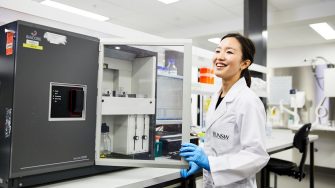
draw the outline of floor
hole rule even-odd
[[[335,186],[335,175],[334,170],[329,171],[319,170],[315,169],[315,182],[314,187],[317,188],[334,188]],[[307,174],[305,178],[300,182],[297,180],[290,177],[281,176],[277,176],[277,179],[278,183],[277,188],[309,188],[309,175]],[[202,180],[200,177],[196,182],[196,186],[197,188],[201,188],[202,186]],[[271,185],[273,188],[273,173],[271,176]]]
[[[317,188],[334,188],[335,186],[335,176],[334,172],[332,172],[333,174],[322,172],[317,172],[316,170],[314,180],[315,180],[314,187]],[[287,188],[291,187],[298,188],[308,188],[309,186],[309,177],[308,175],[300,182],[292,178],[288,177],[281,176],[277,176],[278,178],[278,184],[277,188]]]

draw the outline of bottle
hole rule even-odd
[[[162,156],[162,142],[160,140],[160,136],[156,135],[155,138],[156,142],[155,140],[155,148],[154,146],[155,152],[155,157],[159,157]]]
[[[111,154],[111,139],[109,135],[109,127],[106,123],[102,123],[101,130],[102,136],[101,134],[102,144],[102,148],[101,157],[104,158]]]
[[[200,67],[199,70],[199,74],[198,81],[199,83],[214,84],[214,72],[212,68],[208,67],[203,66],[205,67]]]
[[[157,73],[158,75],[162,75],[167,74],[167,68],[163,66],[157,66]]]
[[[289,113],[288,122],[288,127],[295,125],[294,124],[294,116],[290,114]]]
[[[175,65],[175,60],[171,59],[169,59],[168,62],[168,67],[167,65],[168,73],[169,74],[175,76],[177,76],[177,67]]]
[[[202,148],[204,147],[205,137],[205,131],[202,131],[197,134],[197,135],[199,139],[199,147],[203,147]]]

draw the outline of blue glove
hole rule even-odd
[[[197,164],[198,166],[207,170],[210,171],[209,160],[208,162],[208,157],[203,150],[203,149],[194,144],[190,143],[184,143],[186,144],[182,144],[182,146],[180,150],[180,154],[179,155],[185,158],[185,160],[189,162],[193,162]]]
[[[182,178],[187,178],[189,176],[193,174],[201,168],[196,164],[193,162],[189,162],[189,167],[188,171],[187,169],[181,169],[180,174]]]

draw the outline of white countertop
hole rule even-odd
[[[180,169],[166,168],[132,168],[134,169],[129,169],[87,177],[63,182],[39,186],[39,188],[93,188],[106,187],[110,188],[115,187],[126,187],[133,188],[146,187],[173,180],[180,178]],[[287,147],[292,146],[293,142],[294,133],[290,130],[284,129],[273,129],[271,136],[266,138],[266,146],[268,152],[272,152]],[[310,141],[315,141],[319,137],[316,135],[309,135]]]
[[[180,169],[166,168],[132,168],[134,169],[129,169],[113,172],[102,174],[92,176],[73,180],[66,181],[58,183],[40,186],[37,188],[95,188],[106,187],[110,188],[119,187],[136,188],[145,187],[176,179],[180,178]]]
[[[333,127],[325,125],[316,124],[312,124],[311,131],[311,132],[316,131],[335,131],[335,127]],[[290,126],[289,129],[296,130],[300,128],[299,126]]]
[[[273,129],[271,135],[266,137],[266,144],[267,152],[269,152],[269,153],[277,150],[291,146],[292,146],[293,142],[294,134],[292,131],[293,130],[285,129]],[[318,135],[311,135],[310,133],[309,138],[309,140],[312,142],[318,139]]]
[[[316,131],[331,131],[335,132],[335,127],[333,127],[326,125],[317,124],[313,123],[311,127],[311,132]],[[301,124],[297,125],[283,126],[276,125],[271,127],[274,129],[286,129],[297,130],[303,125]]]

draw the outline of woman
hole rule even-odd
[[[180,151],[180,156],[184,157],[189,163],[189,170],[181,169],[181,177],[187,177],[203,167],[203,175],[204,187],[245,188],[252,188],[257,187],[255,178],[255,174],[263,168],[267,163],[269,159],[265,146],[265,131],[266,117],[263,104],[257,95],[249,88],[251,84],[251,80],[248,68],[254,61],[255,47],[251,40],[239,34],[227,34],[222,38],[220,43],[216,49],[213,59],[213,63],[215,75],[222,78],[222,87],[213,97],[208,111],[206,123],[206,132],[204,150],[196,145],[189,143],[182,144]]]

